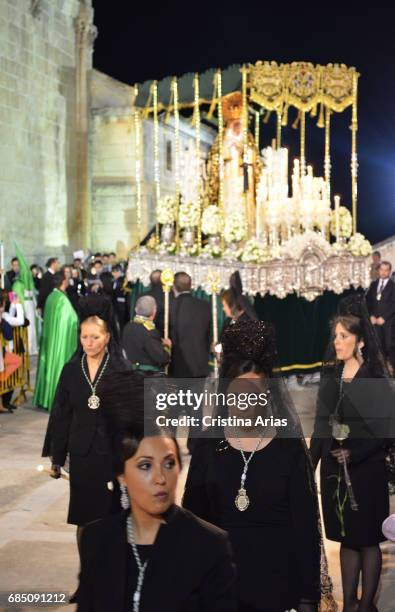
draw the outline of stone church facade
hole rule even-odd
[[[92,64],[93,42],[96,34],[91,6],[77,0],[0,0],[0,195],[1,199],[0,238],[5,242],[6,259],[13,254],[13,240],[17,241],[29,259],[44,257],[49,253],[65,254],[86,238],[82,234],[86,229],[86,212],[89,200],[85,144],[87,140],[89,112],[88,101],[88,79]]]
[[[62,261],[69,259],[74,249],[115,250],[123,257],[136,243],[136,191],[133,110],[134,98],[133,88],[93,69],[92,58],[94,43],[97,33],[93,20],[92,0],[0,0],[0,239],[4,242],[6,261],[13,255],[15,240],[30,261],[43,262],[48,255],[59,255]],[[154,223],[153,172],[153,124],[149,119],[143,124],[142,189],[143,208],[142,227],[143,233]],[[174,149],[174,129],[171,122],[160,127],[160,154],[162,193],[174,192],[174,172],[168,156]],[[193,134],[189,123],[182,120],[180,142],[184,147]],[[202,128],[202,147],[206,152],[213,139],[212,132]]]

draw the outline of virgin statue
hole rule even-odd
[[[244,145],[242,121],[242,97],[241,92],[233,92],[222,99],[222,107],[224,122],[223,148],[224,170],[224,210],[225,224],[227,219],[231,219],[236,215],[244,215],[248,231],[248,238],[255,235],[256,188],[262,165],[261,159],[252,134],[248,133],[246,159],[244,159]],[[208,176],[206,192],[206,204],[217,204],[219,197],[219,136],[217,136],[210,151],[207,164]]]

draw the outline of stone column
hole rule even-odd
[[[90,0],[81,0],[79,14],[75,21],[76,37],[76,124],[77,146],[77,196],[76,219],[76,238],[78,237],[80,247],[86,249],[90,247],[90,188],[89,165],[89,133],[90,105],[89,82],[92,65],[93,44],[97,34],[97,29],[93,24],[93,12]]]

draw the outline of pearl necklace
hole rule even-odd
[[[141,592],[143,584],[145,572],[146,568],[148,564],[148,559],[142,564],[138,551],[135,539],[135,537],[132,518],[130,514],[127,518],[127,536],[128,542],[132,548],[134,557],[139,571],[138,575],[136,591],[134,592],[133,599],[133,612],[139,612],[140,606]]]
[[[107,366],[110,356],[107,352],[107,358],[95,384],[93,386],[85,370],[84,363],[84,359],[85,353],[83,353],[81,360],[82,371],[91,389],[92,395],[88,399],[88,407],[93,410],[99,409],[100,403],[100,398],[96,394],[96,389],[105,370]]]

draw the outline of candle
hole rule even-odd
[[[339,240],[340,224],[339,214],[340,200],[340,196],[334,196],[335,206],[335,217],[336,237],[336,242],[340,241]]]
[[[4,289],[5,286],[4,281],[4,276],[5,272],[4,267],[4,245],[2,241],[0,244],[0,259],[1,279],[1,289]]]
[[[292,197],[295,199],[298,193],[298,187],[300,179],[299,170],[299,165],[298,160],[295,159],[294,164],[294,166],[292,178]]]

